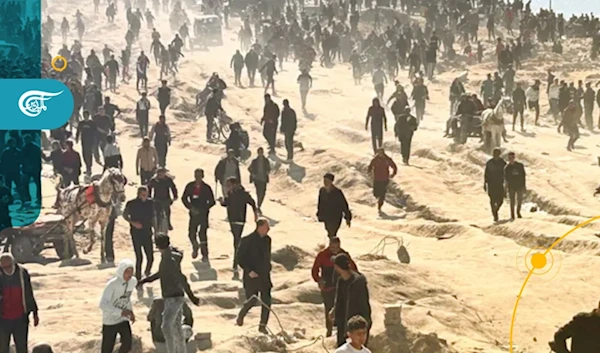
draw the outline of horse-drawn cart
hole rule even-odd
[[[67,230],[65,221],[63,216],[55,214],[40,215],[36,222],[28,226],[17,228],[7,228],[0,232],[0,243],[6,251],[10,250],[17,261],[21,263],[32,261],[39,257],[43,250],[49,248],[54,248],[58,257],[62,259],[64,248],[63,236]]]

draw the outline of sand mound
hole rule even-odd
[[[454,352],[454,350],[450,348],[445,340],[439,338],[436,333],[422,334],[415,334],[411,347],[411,353],[447,353]]]
[[[294,270],[304,259],[310,256],[307,252],[295,246],[289,245],[285,247],[276,251],[272,255],[272,261],[281,265],[286,269],[290,271]]]
[[[99,352],[101,349],[102,341],[100,337],[99,339],[89,340],[87,341],[69,340],[52,345],[55,352],[86,353]],[[140,336],[134,334],[133,337],[132,348],[130,353],[143,353],[148,352],[148,347],[144,347],[142,340]],[[117,353],[120,347],[120,342],[117,338],[117,342],[113,351],[113,353]],[[102,336],[99,333],[98,337]]]

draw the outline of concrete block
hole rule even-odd
[[[217,281],[217,273],[215,269],[211,268],[210,263],[204,263],[200,261],[192,262],[197,272],[198,273],[193,273],[189,276],[193,282],[202,281]]]

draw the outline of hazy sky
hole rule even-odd
[[[566,16],[570,16],[572,14],[588,13],[593,12],[596,16],[600,15],[600,0],[531,0],[532,8],[536,10],[541,7],[545,8],[549,8],[549,1],[553,2],[552,3],[552,8],[557,12],[565,14]]]

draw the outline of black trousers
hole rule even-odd
[[[340,218],[341,219],[329,220],[325,220],[324,223],[325,228],[327,232],[327,234],[329,238],[336,237],[339,229],[341,227],[342,219]]]
[[[521,208],[523,200],[524,192],[523,194],[523,189],[515,190],[509,188],[509,191],[508,189],[510,203],[511,217],[514,218],[515,214],[515,205],[516,207],[516,212],[519,216],[520,214]]]
[[[252,307],[256,306],[257,299],[253,297],[255,295],[260,296],[260,300],[268,307],[261,305],[261,311],[260,326],[267,326],[270,314],[270,309],[272,302],[271,292],[271,288],[258,288],[260,287],[250,288],[255,286],[249,286],[245,288],[245,292],[246,300],[243,305],[239,313],[239,317],[244,318]]]
[[[333,290],[327,291],[321,291],[321,295],[323,300],[324,305],[325,315],[326,328],[328,332],[331,332],[333,327],[333,323],[329,318],[329,313],[333,307],[335,302],[335,296],[336,292],[334,288]]]
[[[230,226],[233,237],[234,256],[233,259],[233,269],[237,269],[238,265],[237,260],[237,252],[242,235],[245,224],[241,222],[238,222],[234,223],[230,223]]]
[[[212,139],[212,131],[214,127],[214,115],[212,114],[208,115],[206,115],[206,121],[207,125],[206,132],[206,137],[207,141],[211,141]]]
[[[234,74],[235,80],[234,82],[241,85],[241,80],[242,68],[234,67]]]
[[[14,340],[16,353],[28,353],[28,328],[29,322],[27,317],[23,316],[22,318],[11,320],[2,320],[0,323],[0,353],[9,353],[11,340]]]
[[[158,145],[155,141],[155,146],[157,153],[158,157],[158,161],[159,167],[166,167],[166,162],[168,150],[168,144],[164,143],[158,143]]]
[[[101,353],[112,353],[116,342],[117,333],[120,337],[121,345],[117,353],[127,353],[131,351],[132,347],[132,334],[130,325],[128,320],[123,322],[115,325],[103,325],[102,330],[102,336]]]
[[[375,127],[371,126],[371,130],[372,144],[374,152],[376,152],[378,148],[383,147],[383,129],[379,127]]]
[[[495,220],[499,219],[498,218],[498,213],[503,203],[504,199],[504,191],[503,187],[492,187],[488,186],[488,194],[490,199],[490,203],[492,214]]]
[[[409,161],[411,151],[411,147],[413,134],[411,133],[404,133],[399,136],[400,145],[401,149],[401,154],[405,163]]]
[[[84,163],[86,167],[86,171],[89,175],[91,173],[93,162],[93,155],[94,145],[90,143],[82,143],[82,156]]]
[[[142,111],[138,114],[137,119],[137,121],[139,126],[140,132],[140,136],[143,138],[147,136],[148,134],[149,115],[148,111]]]
[[[207,232],[208,226],[205,215],[190,215],[188,234],[194,250],[196,251],[200,248],[203,257],[208,256],[208,249]]]
[[[269,151],[275,151],[276,143],[277,125],[275,124],[264,124],[263,131],[263,135],[269,146]]]
[[[254,181],[255,189],[256,187],[257,200],[257,204],[258,208],[261,208],[262,204],[266,195],[267,182],[262,182]]]
[[[168,106],[169,106],[169,103],[161,102],[159,102],[159,108],[162,116],[163,115],[164,115]]]
[[[141,271],[143,259],[143,253],[145,254],[147,263],[146,262],[145,273],[146,275],[150,273],[153,263],[154,259],[153,254],[153,241],[152,237],[153,235],[151,229],[138,229],[132,228],[130,232],[136,258],[136,271],[135,275],[138,280],[141,278]]]
[[[252,68],[246,67],[247,72],[249,81],[249,84],[252,86],[254,86],[255,75],[256,73],[256,68]]]
[[[147,185],[154,175],[155,173],[154,171],[150,171],[140,170],[140,184],[143,185]]]
[[[289,160],[293,160],[294,150],[294,133],[285,133],[284,138],[285,136],[285,145],[287,152],[287,159]]]
[[[158,229],[162,230],[167,227],[168,228],[171,224],[171,210],[170,208],[171,204],[171,200],[166,200],[154,199],[156,218],[157,216],[157,223]],[[164,212],[167,223],[165,227],[162,224],[163,219],[161,214]]]
[[[105,245],[104,251],[106,260],[110,262],[114,261],[115,258],[114,253],[114,248],[113,237],[115,225],[116,217],[111,216],[107,224],[105,232],[104,241],[104,247]]]

